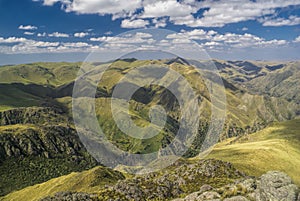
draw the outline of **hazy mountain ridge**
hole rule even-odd
[[[216,65],[221,72],[222,77],[223,76],[232,83],[250,92],[274,97],[279,97],[284,98],[290,101],[295,101],[298,105],[300,100],[299,95],[299,79],[300,61],[288,62],[248,62],[238,61],[234,62],[230,61],[215,61]]]

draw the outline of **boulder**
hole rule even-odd
[[[297,199],[297,195],[299,190],[297,186],[293,184],[291,178],[286,174],[282,172],[276,171],[271,171],[261,176],[258,186],[255,193],[255,197],[257,201],[268,201],[272,200],[289,201],[296,201]]]
[[[250,201],[248,199],[243,196],[235,196],[233,197],[224,199],[223,201]]]

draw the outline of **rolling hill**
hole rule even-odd
[[[299,166],[300,168],[300,149],[299,145],[300,139],[300,119],[280,123],[276,123],[256,133],[240,137],[231,138],[220,143],[215,146],[212,151],[206,158],[211,158],[218,159],[230,162],[239,169],[250,175],[259,176],[264,173],[271,170],[280,170],[285,172],[292,177],[296,184],[300,185]]]

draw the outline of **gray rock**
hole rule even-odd
[[[208,191],[208,192],[201,193],[199,192],[195,192],[191,194],[190,194],[184,198],[179,198],[172,200],[175,201],[199,201],[197,200],[206,201],[220,201],[221,196],[216,192],[212,191]]]
[[[201,187],[199,192],[201,193],[213,190],[213,189],[214,188],[209,185],[206,184]]]
[[[250,201],[248,199],[243,196],[235,196],[233,197],[224,199],[223,201]]]
[[[259,184],[256,193],[255,197],[257,201],[278,201],[296,201],[297,197],[298,190],[299,190],[297,186],[293,184],[291,178],[287,175],[284,173],[277,171],[271,171],[261,176]]]
[[[255,180],[253,179],[248,179],[244,181],[239,184],[247,190],[247,192],[252,192],[254,191],[256,187]]]
[[[247,196],[251,201],[254,200],[255,200],[256,196],[255,192],[254,192],[247,194]]]
[[[198,192],[194,192],[196,193],[193,193],[184,198],[183,201],[190,201],[198,199],[196,198],[201,194]]]
[[[197,197],[197,200],[216,200],[220,198],[221,198],[220,194],[216,193],[218,192],[209,191],[208,192],[204,192],[204,193]]]

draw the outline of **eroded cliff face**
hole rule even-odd
[[[53,158],[61,156],[68,155],[72,157],[82,158],[85,151],[84,146],[80,142],[76,135],[76,131],[72,128],[66,126],[60,125],[43,125],[45,126],[22,128],[18,127],[12,128],[4,128],[0,136],[1,156],[1,160],[5,159],[9,157],[19,157],[38,156],[48,158]]]
[[[5,111],[0,113],[0,160],[3,160],[9,157],[19,157],[38,156],[48,158],[53,158],[63,155],[83,157],[85,150],[76,133],[76,130],[71,126],[66,117],[61,110],[48,108],[31,107],[33,108],[22,108]]]
[[[67,122],[67,118],[63,115],[63,111],[62,110],[58,108],[42,107],[29,107],[25,108],[18,108],[0,112],[0,126],[12,125],[19,124],[29,124],[42,125],[47,123],[49,124],[62,123]]]
[[[38,183],[75,171],[81,171],[92,167],[98,164],[94,158],[90,156],[81,142],[75,130],[61,110],[49,108],[32,107],[30,108],[22,108],[5,111],[0,113],[0,170],[1,174],[0,189],[0,194],[5,194],[13,190]],[[7,170],[12,173],[7,174]]]

